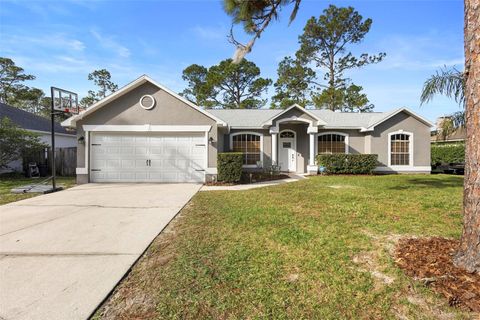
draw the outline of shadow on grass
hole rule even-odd
[[[463,176],[438,175],[436,178],[424,178],[414,177],[404,180],[404,184],[400,185],[396,185],[389,188],[389,189],[394,190],[403,190],[415,188],[448,188],[461,187],[463,184]]]

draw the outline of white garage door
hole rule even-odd
[[[204,182],[206,154],[205,135],[201,133],[92,133],[90,140],[91,151],[90,178],[92,182]]]

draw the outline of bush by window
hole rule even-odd
[[[325,167],[327,173],[338,174],[371,174],[376,167],[378,162],[377,160],[378,156],[375,154],[318,154],[316,158],[317,164],[321,166]]]
[[[218,153],[217,158],[218,181],[232,182],[236,182],[240,181],[242,173],[243,155],[242,153],[231,152],[227,153]]]

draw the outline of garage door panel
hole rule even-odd
[[[91,140],[93,145],[91,149],[91,166],[95,171],[91,171],[91,181],[96,182],[204,182],[205,157],[206,147],[204,143],[205,135],[196,133],[132,133],[94,133]]]
[[[121,161],[121,165],[123,169],[129,170],[134,169],[137,167],[136,162],[136,160],[130,159],[122,159]]]

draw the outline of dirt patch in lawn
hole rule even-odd
[[[432,238],[401,239],[398,243],[396,250],[395,257],[397,265],[409,276],[421,282],[447,298],[449,305],[459,307],[465,310],[480,312],[480,275],[476,273],[472,274],[463,269],[457,267],[453,265],[453,256],[460,243],[456,240],[434,237]]]

